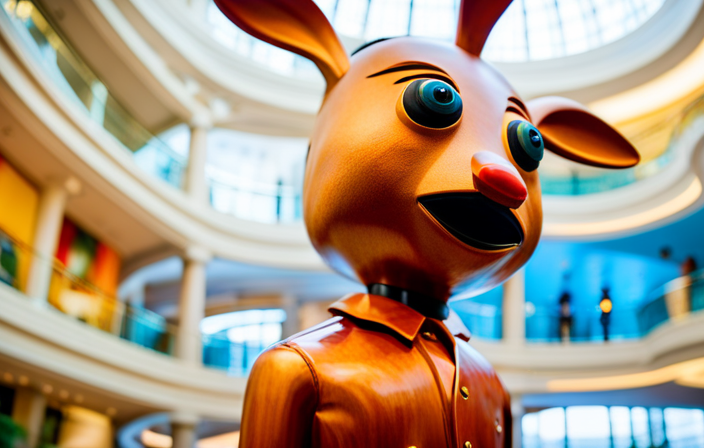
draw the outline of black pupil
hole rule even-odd
[[[541,138],[537,131],[533,129],[532,128],[529,132],[529,137],[533,146],[537,148],[538,147],[539,147],[541,142]]]
[[[438,103],[446,104],[451,102],[453,98],[453,93],[446,87],[438,86],[433,89],[433,96]]]

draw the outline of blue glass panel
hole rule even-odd
[[[502,313],[501,308],[503,292],[503,287],[498,287],[474,298],[451,301],[449,305],[458,315],[473,335],[477,336],[484,339],[497,340],[502,338]]]
[[[648,411],[642,407],[633,407],[631,411],[632,430],[634,442],[636,448],[651,448],[651,440]]]
[[[691,448],[704,446],[704,410],[696,409],[665,408],[664,413],[667,440],[670,448]]]
[[[571,406],[566,409],[567,427],[567,442],[569,447],[574,448],[580,447],[599,448],[611,448],[609,415],[608,408],[601,406]],[[554,424],[558,425],[557,420]]]

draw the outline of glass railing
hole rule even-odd
[[[170,323],[162,316],[150,310],[125,303],[99,289],[98,287],[70,272],[62,263],[55,259],[48,260],[28,245],[0,230],[0,281],[22,292],[26,292],[26,283],[29,266],[38,260],[51,264],[52,274],[48,299],[48,303],[51,307],[76,320],[140,346],[170,356],[175,353],[178,327]],[[260,344],[232,342],[223,335],[208,335],[202,334],[203,365],[227,371],[230,375],[246,375],[251,368],[257,356],[266,348]]]
[[[704,97],[699,97],[680,112],[638,135],[632,136],[631,140],[638,146],[637,142],[646,140],[650,137],[660,132],[667,132],[672,129],[666,150],[659,157],[635,167],[621,170],[610,170],[604,169],[596,170],[597,174],[574,173],[566,176],[553,176],[544,173],[540,174],[542,193],[546,195],[583,195],[604,192],[628,185],[650,177],[662,171],[673,160],[675,147],[684,131],[689,128],[696,119],[704,114]]]
[[[488,340],[500,340],[503,334],[502,323],[502,312],[501,307],[493,305],[474,302],[470,299],[452,302],[448,305],[455,311],[473,336]]]
[[[266,223],[291,223],[300,221],[302,217],[302,202],[301,189],[281,183],[275,184],[270,184],[241,179],[218,170],[208,169],[207,173],[210,186],[210,197],[213,208],[219,212],[232,215],[242,219]]]
[[[678,320],[685,319],[692,313],[704,310],[704,270],[700,270],[688,275],[671,281],[654,291],[643,306],[639,309],[637,314],[639,327],[641,334],[645,335],[668,320]]]
[[[105,129],[126,148],[133,153],[139,167],[176,187],[181,188],[187,160],[150,132],[143,126],[115,99],[106,86],[84,62],[58,30],[47,18],[40,6],[29,0],[3,0],[3,10],[24,43],[26,53],[32,56],[41,66],[44,72],[69,100],[79,105],[90,119]]]
[[[529,302],[526,312],[526,338],[528,342],[561,342],[561,319],[558,307],[536,306]],[[569,342],[594,342],[605,341],[605,330],[601,320],[602,314],[597,306],[584,308],[572,307],[572,318],[569,327]],[[638,328],[637,315],[637,308],[629,307],[619,308],[615,306],[610,315],[607,327],[609,341],[639,338],[641,335]]]
[[[231,341],[224,335],[203,335],[203,362],[207,366],[224,370],[229,374],[235,376],[245,376],[251,369],[256,359],[259,355],[266,347],[258,343],[252,342],[239,343]]]

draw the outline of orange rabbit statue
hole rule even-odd
[[[501,75],[478,57],[492,28],[511,0],[463,0],[455,44],[407,36],[374,42],[348,57],[328,20],[312,0],[215,0],[219,8],[241,29],[260,39],[314,61],[328,84],[312,135],[304,184],[304,215],[308,233],[316,250],[332,269],[367,286],[369,294],[353,294],[331,305],[332,319],[272,346],[258,358],[249,377],[242,419],[240,448],[324,447],[355,448],[482,448],[511,446],[510,399],[492,367],[467,344],[467,332],[449,330],[447,300],[456,289],[477,294],[499,285],[526,263],[538,243],[542,222],[541,194],[537,169],[545,149],[571,160],[594,166],[624,168],[638,164],[639,156],[631,144],[610,126],[570,99],[551,97],[524,102]]]

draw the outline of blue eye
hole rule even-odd
[[[445,82],[432,79],[420,79],[411,83],[403,93],[403,106],[409,118],[416,123],[426,127],[438,129],[449,127],[459,121],[462,113],[462,102],[461,98],[454,88]]]
[[[511,153],[517,164],[524,170],[529,172],[537,169],[544,153],[544,142],[542,136],[536,127],[527,121],[515,120],[509,124],[507,131],[508,141]]]

